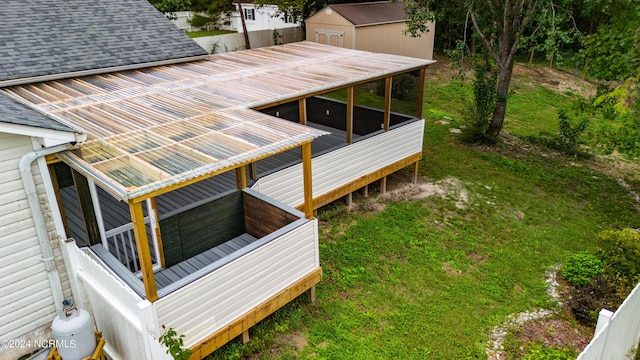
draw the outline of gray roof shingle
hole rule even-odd
[[[15,100],[8,96],[2,91],[0,91],[0,113],[2,117],[2,122],[11,124],[28,126],[48,129],[69,132],[76,132],[71,128],[62,124],[55,120]]]
[[[208,54],[145,0],[3,0],[0,11],[0,81],[10,80],[148,63],[204,55]]]

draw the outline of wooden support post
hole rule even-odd
[[[418,179],[419,161],[416,161],[413,165],[413,178],[412,180],[413,184],[417,184]]]
[[[242,342],[243,344],[247,344],[250,340],[249,331],[247,328],[242,334]]]
[[[387,177],[388,176],[384,176],[381,180],[381,194],[385,194],[386,193]]]
[[[159,222],[159,218],[157,210],[156,199],[155,197],[149,199],[151,207],[151,211],[153,212],[153,218],[156,225],[152,227],[155,231],[155,239],[157,240],[158,256],[159,257],[158,262],[162,268],[165,268],[165,262],[163,246]]]
[[[348,210],[351,210],[353,205],[352,200],[352,192],[350,192],[347,194],[346,201],[346,205]]]
[[[299,123],[303,125],[307,125],[307,115],[306,102],[306,98],[303,98],[299,100]]]
[[[309,288],[308,292],[311,303],[314,305],[316,304],[316,288],[314,284],[311,288]]]
[[[76,188],[77,194],[85,224],[87,235],[87,240],[90,245],[98,244],[102,241],[94,208],[88,181],[86,177],[74,170],[72,170],[72,175]]]
[[[248,164],[249,168],[249,177],[253,180],[257,180],[258,176],[257,163],[255,162]]]
[[[346,143],[351,144],[353,140],[353,119],[354,111],[355,91],[353,86],[346,88],[347,93],[346,114]]]
[[[153,267],[144,219],[142,204],[142,202],[129,202],[129,206],[131,215],[136,244],[140,265],[141,272],[145,290],[146,298],[151,302],[155,302],[158,298],[157,290],[154,276]]]
[[[425,82],[426,68],[422,68],[419,73],[418,88],[418,97],[417,112],[416,117],[419,119],[423,119],[424,94],[425,92]]]
[[[313,207],[312,177],[311,160],[312,162],[311,146],[311,142],[308,142],[301,145],[302,153],[303,179],[304,185],[304,213],[307,219],[312,220],[313,218]]]
[[[364,197],[368,197],[369,184],[368,186],[368,184],[364,186],[364,188],[363,193]]]
[[[391,98],[392,82],[392,77],[386,77],[385,80],[385,90],[384,107],[384,111],[383,128],[386,132],[390,126]]]
[[[242,166],[235,169],[236,175],[236,185],[238,190],[241,190],[247,187],[246,166]]]
[[[54,165],[49,163],[48,167],[52,184],[55,194],[57,202],[59,212],[61,216],[65,233],[67,238],[71,238],[71,232],[70,232],[64,207],[63,204],[62,197],[60,191],[59,184]]]

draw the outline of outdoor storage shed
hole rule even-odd
[[[418,37],[413,37],[409,34],[405,34],[407,18],[405,7],[407,2],[378,2],[329,5],[324,8],[306,20],[306,40],[346,48],[414,57],[426,59],[433,59],[433,54],[435,23],[429,22],[428,27],[429,31]]]

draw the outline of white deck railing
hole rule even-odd
[[[313,197],[318,197],[340,188],[366,175],[373,173],[377,170],[397,162],[422,151],[424,128],[424,120],[419,120],[364,139],[325,154],[314,157],[312,161]],[[297,207],[304,203],[303,188],[298,185],[302,183],[302,165],[298,164],[261,178],[254,184],[253,189],[267,196],[293,207]]]
[[[319,261],[317,231],[317,220],[313,220],[282,234],[274,233],[275,238],[269,239],[270,235],[256,242],[259,247],[226,265],[191,283],[155,301],[159,323],[173,328],[180,334],[185,334],[185,347],[191,347],[230,323],[306,275],[319,267]]]
[[[612,360],[618,360],[633,359],[640,339],[640,283],[635,288],[609,320],[595,336],[590,343],[577,358],[579,360],[599,360],[603,359]]]
[[[140,266],[137,251],[134,232],[132,223],[127,223],[116,228],[105,231],[104,239],[102,245],[125,266],[135,273],[140,272]],[[145,224],[152,229],[148,235],[150,244],[151,256],[154,271],[160,269],[160,265],[157,260],[159,257],[159,248],[157,238],[157,233],[154,228],[156,223],[152,216],[148,216],[144,218]],[[148,199],[146,203],[149,214],[155,214]]]

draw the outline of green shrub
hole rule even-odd
[[[577,321],[587,326],[595,326],[599,311],[604,308],[613,311],[617,309],[627,296],[631,289],[624,279],[610,274],[597,276],[587,286],[577,286],[570,289],[568,305],[575,317]]]
[[[496,140],[489,137],[487,133],[495,107],[497,96],[497,72],[488,75],[484,68],[478,64],[474,69],[475,78],[473,83],[474,93],[473,102],[469,102],[465,107],[463,111],[463,119],[464,127],[462,137],[463,141],[472,143],[479,142],[493,142]]]
[[[620,276],[626,280],[628,285],[635,285],[640,277],[640,234],[636,231],[628,228],[621,230],[607,230],[600,233],[598,237],[598,255],[605,263],[607,272],[611,274]]]
[[[545,347],[541,345],[537,345],[525,354],[522,359],[525,360],[570,360],[575,359],[578,354],[571,348],[556,349],[556,348]]]
[[[578,139],[580,136],[586,129],[589,123],[589,117],[584,116],[578,121],[571,119],[563,109],[558,110],[559,128],[558,144],[559,150],[576,155],[578,148]]]
[[[584,286],[589,284],[593,278],[603,273],[604,267],[603,262],[593,255],[586,253],[579,253],[570,256],[566,261],[562,267],[562,275],[572,286]]]

